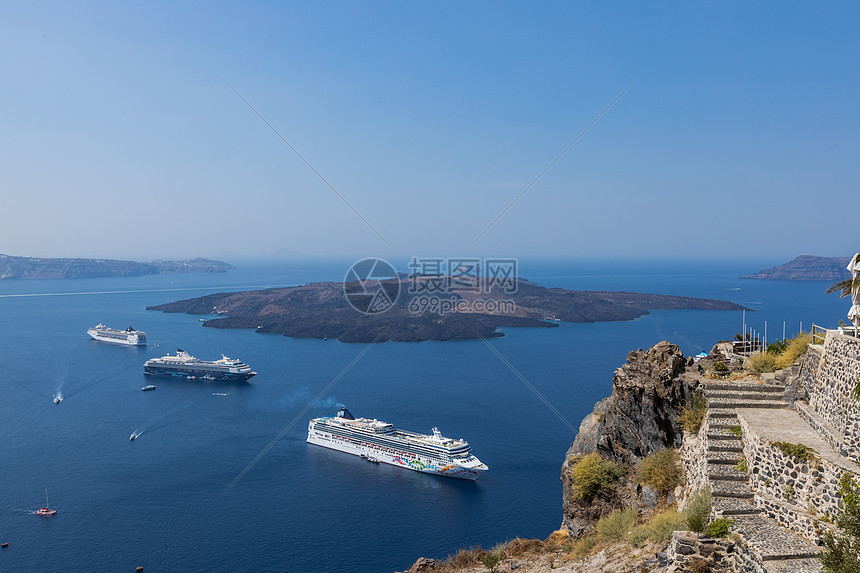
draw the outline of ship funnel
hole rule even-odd
[[[338,417],[341,417],[348,420],[355,420],[355,418],[353,414],[345,407],[341,407],[340,411],[338,413]]]

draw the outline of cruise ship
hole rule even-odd
[[[443,437],[437,428],[433,428],[433,435],[426,435],[395,429],[392,424],[373,419],[355,418],[346,408],[342,408],[336,416],[316,418],[309,421],[307,442],[313,444],[412,470],[444,476],[475,480],[489,468],[472,454],[470,445],[461,438],[457,440]]]
[[[119,330],[107,327],[101,323],[88,329],[87,334],[96,340],[118,344],[139,346],[146,345],[146,334],[142,331],[136,331],[131,325],[125,330]]]
[[[207,361],[196,358],[187,353],[179,348],[175,356],[167,355],[160,358],[152,358],[144,363],[144,374],[155,376],[165,376],[182,377],[190,379],[196,379],[226,381],[246,381],[258,373],[251,371],[249,366],[238,360],[229,358],[223,355],[221,359],[214,361]]]

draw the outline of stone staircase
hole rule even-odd
[[[709,405],[706,433],[707,474],[713,501],[713,510],[717,517],[725,517],[734,520],[733,528],[760,559],[766,573],[810,573],[823,571],[817,557],[820,551],[818,547],[804,538],[778,525],[763,515],[755,505],[748,474],[736,467],[743,458],[743,447],[739,433],[738,408],[790,409],[790,405],[782,400],[785,388],[778,384],[763,384],[752,381],[726,382],[714,382],[703,380]]]

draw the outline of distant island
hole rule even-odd
[[[22,257],[0,254],[0,279],[45,279],[68,278],[93,278],[135,276],[169,273],[204,273],[225,272],[236,267],[224,262],[200,258],[176,261],[158,260],[146,263],[132,261],[103,259]]]
[[[521,279],[516,293],[506,294],[493,290],[487,294],[459,293],[455,299],[467,302],[512,300],[515,308],[504,312],[486,313],[471,312],[419,313],[409,311],[420,295],[408,293],[409,279],[400,278],[400,296],[394,305],[385,312],[367,315],[358,312],[349,305],[344,294],[344,284],[336,282],[309,283],[301,286],[216,294],[148,307],[147,310],[204,315],[216,313],[224,316],[204,321],[204,327],[239,329],[251,328],[263,333],[275,333],[297,338],[335,338],[343,342],[398,341],[402,342],[462,340],[500,337],[499,327],[555,327],[560,322],[583,323],[632,320],[647,314],[649,310],[693,309],[741,311],[750,309],[728,301],[631,292],[579,291],[543,287]]]
[[[851,257],[826,257],[807,255],[801,255],[785,264],[766,269],[747,276],[738,276],[742,279],[793,280],[822,280],[837,281],[850,278],[850,272],[846,269]]]

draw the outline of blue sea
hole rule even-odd
[[[388,572],[407,569],[418,556],[443,557],[464,546],[497,544],[515,536],[544,538],[561,524],[560,466],[581,420],[611,389],[612,374],[630,350],[648,347],[664,339],[677,343],[686,354],[696,354],[741,331],[741,312],[657,311],[634,321],[590,324],[565,324],[549,329],[510,329],[490,343],[565,419],[558,418],[482,341],[374,344],[346,373],[342,372],[367,346],[202,327],[196,316],[145,311],[146,306],[212,293],[342,279],[350,261],[248,264],[226,274],[68,280],[0,281],[0,542],[10,543],[0,551],[0,571],[132,571],[140,565],[148,572],[185,571]],[[781,261],[612,263],[520,260],[520,275],[543,285],[585,290],[628,290],[732,300],[755,310],[745,321],[774,340],[815,323],[833,326],[848,312],[846,301],[822,294],[828,283],[741,280],[736,277]],[[308,419],[334,413],[342,404],[358,415],[385,420],[405,429],[427,432],[437,425],[445,436],[465,438],[490,469],[477,483],[423,475],[305,444]],[[144,393],[143,361],[180,348],[206,360],[226,354],[250,364],[259,374],[246,385],[156,379],[157,391]],[[120,329],[130,325],[147,332],[149,347],[119,347],[90,340],[85,329],[101,322]],[[43,505],[45,488],[58,515],[49,519],[30,514]],[[307,405],[339,375],[340,379],[302,416]]]

